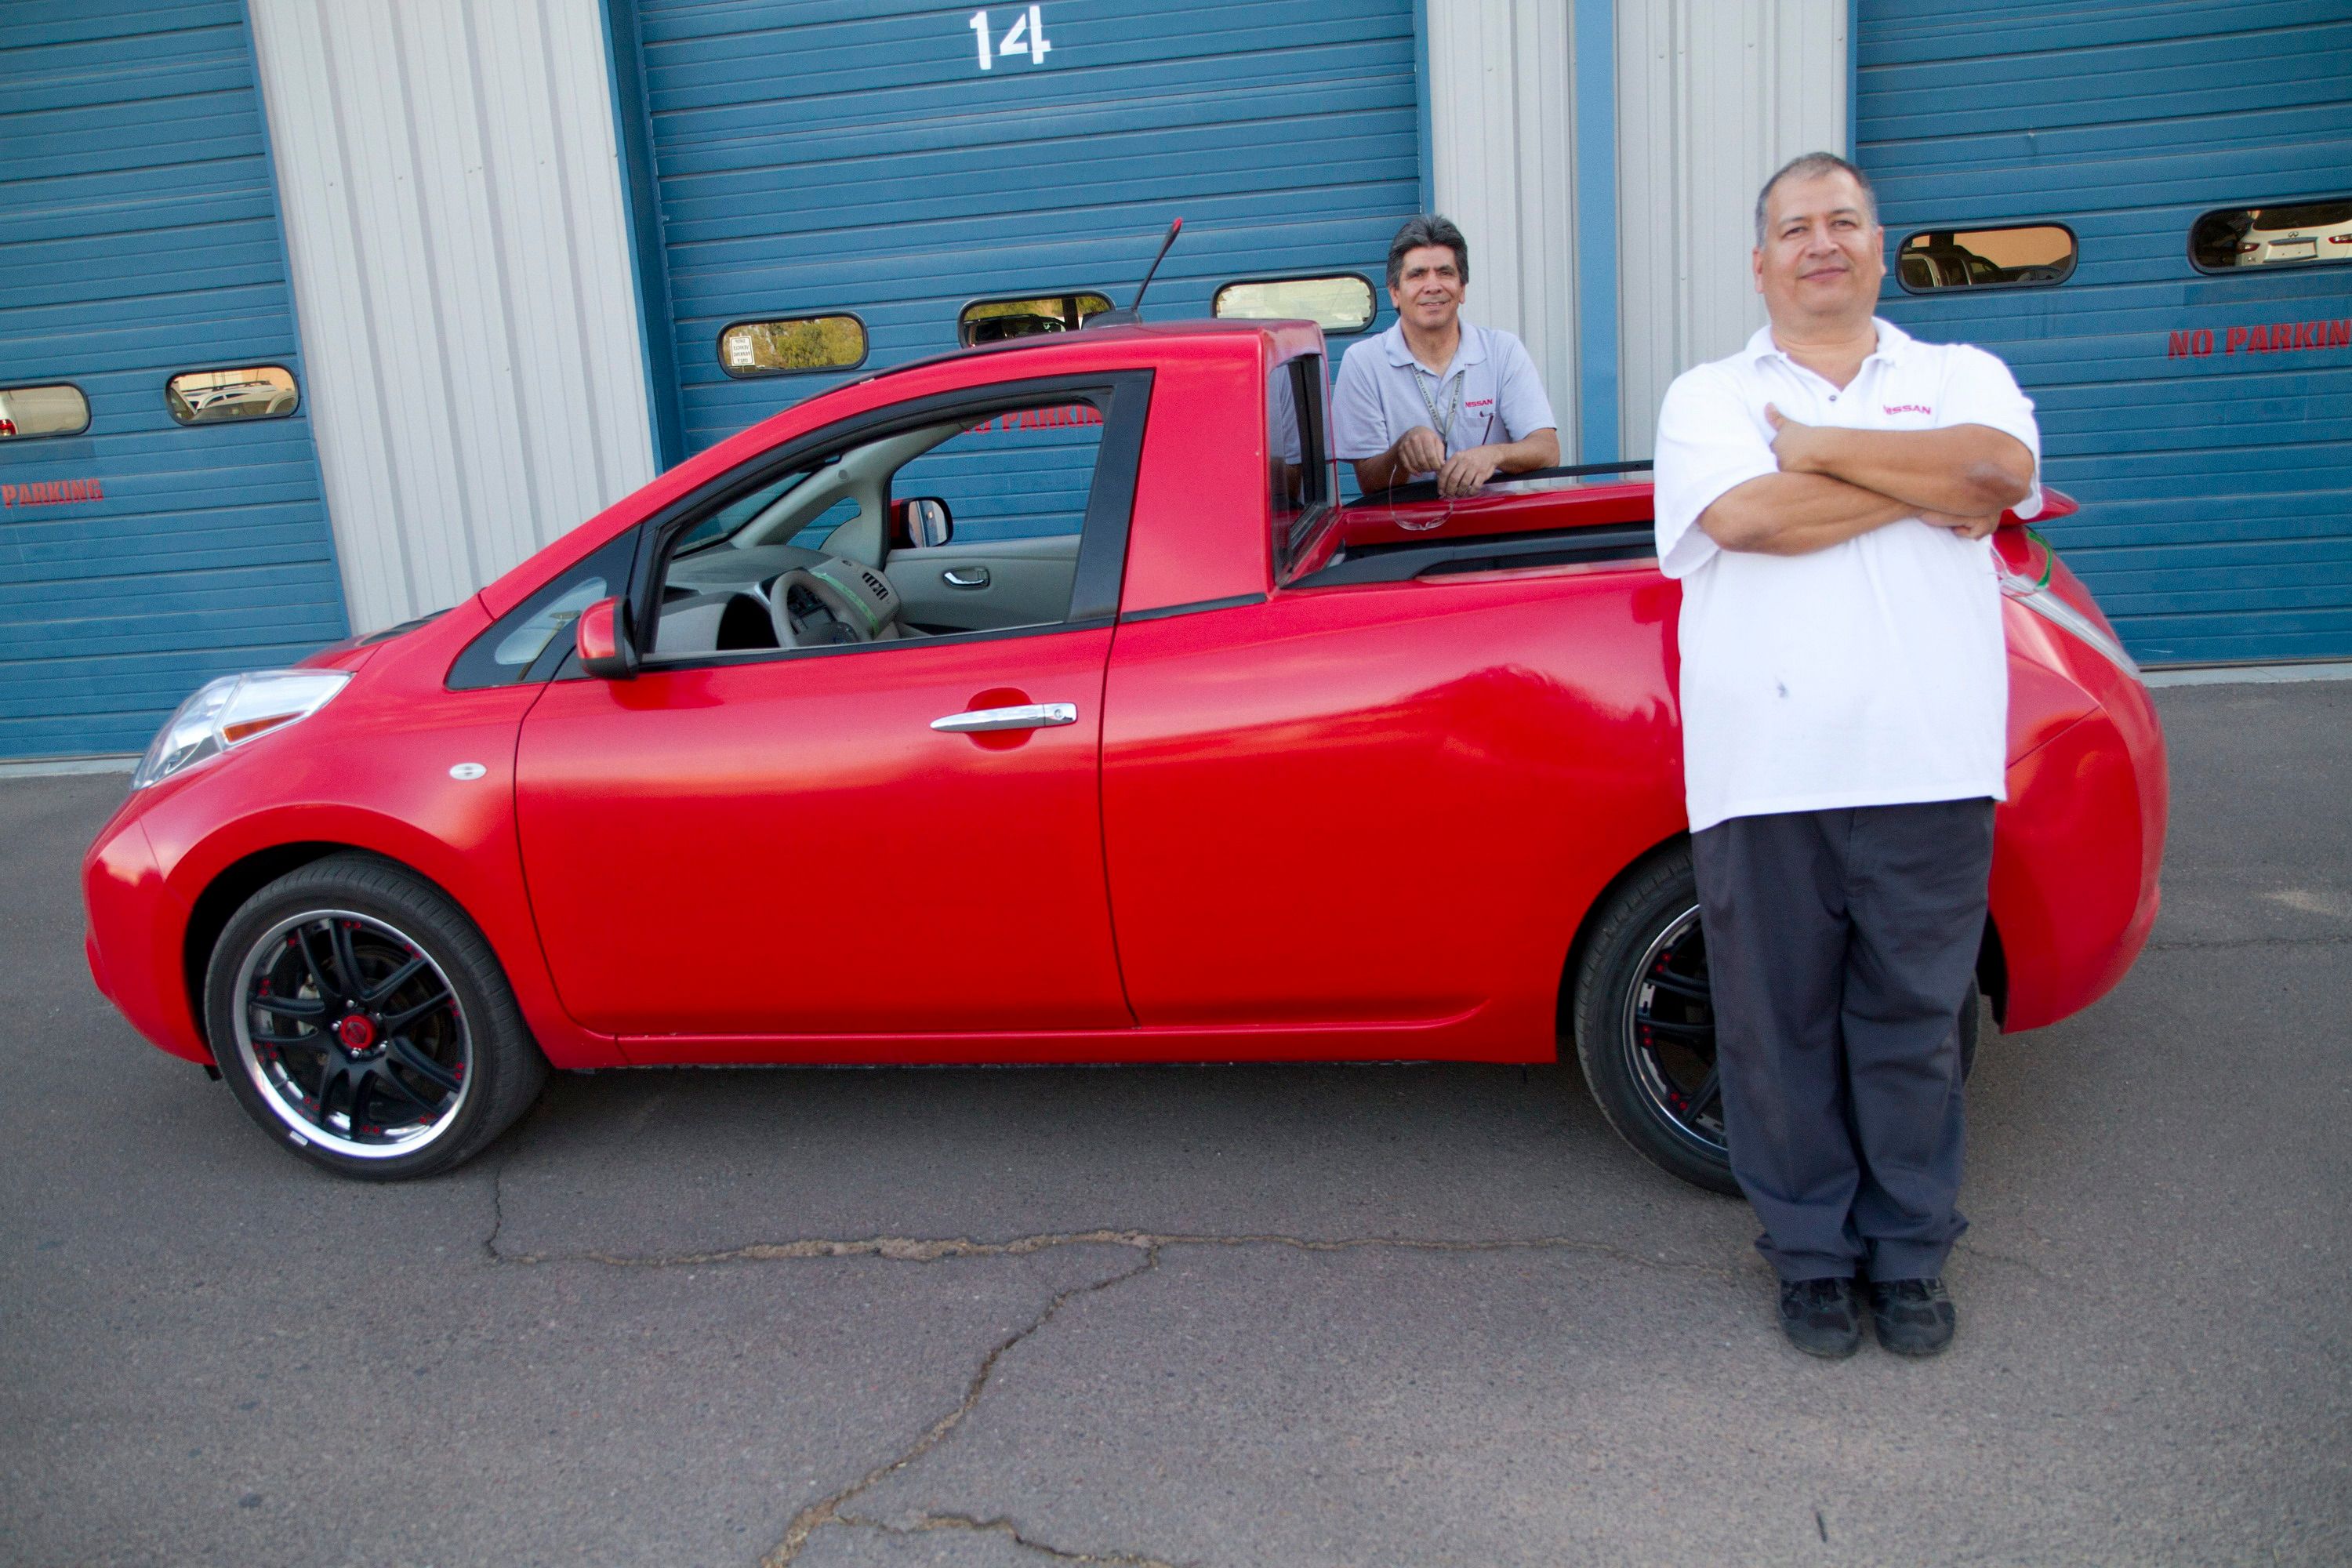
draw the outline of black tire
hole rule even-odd
[[[1613,891],[1592,929],[1575,977],[1571,1018],[1579,1061],[1593,1098],[1612,1128],[1641,1154],[1671,1174],[1713,1192],[1738,1196],[1723,1141],[1720,1099],[1714,1075],[1713,1012],[1689,847],[1682,842],[1662,852]],[[1980,1030],[1981,1000],[1973,980],[1958,1022],[1963,1079],[1972,1070]]]
[[[456,1167],[488,1145],[533,1102],[549,1070],[488,942],[462,910],[431,883],[398,865],[370,856],[339,853],[305,865],[263,887],[227,922],[208,960],[205,996],[207,1034],[223,1077],[250,1117],[281,1146],[338,1174],[385,1182],[435,1174]]]

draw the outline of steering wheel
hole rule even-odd
[[[796,568],[781,574],[769,587],[769,606],[780,647],[797,647],[874,641],[881,625],[868,607],[818,572]]]

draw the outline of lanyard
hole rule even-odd
[[[1430,416],[1434,429],[1451,456],[1452,445],[1451,427],[1459,413],[1466,385],[1466,366],[1459,368],[1453,378],[1453,394],[1445,411],[1441,416],[1436,400],[1423,382],[1422,369],[1417,364],[1412,367],[1412,382]]]

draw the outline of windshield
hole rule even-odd
[[[713,548],[730,540],[788,503],[792,494],[824,465],[818,466],[794,471],[741,496],[699,521],[681,538],[673,554],[683,556]]]

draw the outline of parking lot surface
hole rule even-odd
[[[1570,1068],[1258,1068],[990,1071],[647,1071],[566,1078],[488,1154],[448,1178],[390,1188],[340,1182],[280,1153],[202,1073],[142,1044],[92,989],[81,961],[77,858],[125,786],[120,775],[0,782],[0,1562],[32,1564],[1038,1564],[2213,1563],[2352,1562],[2352,682],[2179,688],[2159,693],[2176,770],[2166,910],[2150,949],[2114,996],[2053,1029],[1987,1042],[1970,1089],[1969,1231],[1950,1265],[1962,1330],[1941,1360],[1811,1362],[1781,1342],[1747,1210],[1658,1174],[1609,1133]]]

